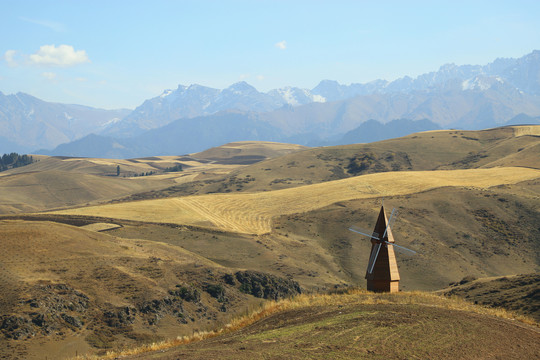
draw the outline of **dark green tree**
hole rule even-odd
[[[33,157],[26,155],[20,155],[16,153],[11,153],[9,154],[3,154],[0,158],[0,171],[4,171],[9,169],[23,166],[28,165],[34,162]]]

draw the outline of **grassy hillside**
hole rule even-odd
[[[539,272],[540,253],[540,131],[538,127],[510,127],[476,132],[434,131],[376,143],[313,149],[284,144],[249,142],[233,143],[192,155],[123,160],[41,157],[38,163],[0,173],[0,212],[16,214],[0,216],[0,294],[0,356],[32,359],[48,353],[52,359],[152,342],[212,328],[268,298],[283,297],[301,288],[314,292],[365,285],[364,276],[371,246],[369,239],[347,231],[351,224],[372,230],[383,198],[388,211],[395,207],[400,213],[392,230],[397,243],[419,252],[414,258],[397,254],[402,290],[437,290],[471,276],[478,278]],[[456,357],[480,357],[493,347],[497,350],[486,357],[507,358],[510,353],[493,340],[515,330],[508,324],[455,308],[442,310],[446,301],[400,295],[386,297],[364,294],[359,298],[336,297],[336,303],[312,303],[280,309],[286,311],[223,339],[205,340],[199,353],[189,344],[186,355],[215,357],[219,347],[225,357],[253,357],[256,348],[265,349],[271,356],[297,358],[348,356],[352,358],[373,357],[427,357],[424,348],[438,358],[447,358],[460,341],[465,350],[456,352]],[[535,299],[536,288],[499,280],[509,289],[477,282],[447,289],[479,303],[526,306],[527,299]],[[401,338],[397,348],[386,346],[388,340],[363,338],[369,329]],[[408,348],[407,341],[426,337],[432,333],[450,346],[433,348],[421,341]],[[522,347],[503,346],[528,359],[531,348],[515,339]],[[164,174],[165,168],[181,163],[184,171]],[[450,335],[475,333],[470,340]],[[531,333],[517,333],[517,337],[531,338]],[[144,176],[133,175],[155,171],[159,174]],[[122,176],[113,176],[119,164]]]
[[[257,358],[280,359],[342,359],[387,358],[490,359],[495,358],[514,359],[537,358],[540,345],[540,333],[536,327],[508,320],[512,315],[503,311],[493,311],[452,299],[446,299],[423,293],[408,293],[377,295],[360,292],[353,292],[345,294],[302,296],[295,299],[267,305],[265,309],[213,333],[201,334],[195,337],[203,340],[191,342],[181,338],[169,343],[153,345],[160,351],[146,352],[144,348],[127,350],[121,358],[134,359],[176,359],[180,358],[199,359],[219,358],[224,359],[250,359]],[[109,354],[108,359],[116,358],[121,354]],[[170,346],[183,342],[189,343],[179,346]]]
[[[451,287],[441,290],[440,293],[450,296],[458,296],[466,299],[469,301],[479,304],[504,308],[533,317],[538,322],[540,322],[540,274],[534,273],[532,274],[527,274],[489,278],[474,279],[474,277],[465,278],[458,282],[452,283]]]
[[[101,176],[63,171],[49,170],[51,171],[34,171],[17,174],[0,176],[0,213],[34,212],[57,208],[86,204],[91,202],[108,200],[153,188],[157,190],[175,183],[170,179],[153,179],[149,177],[139,178],[125,178]]]
[[[538,261],[540,257],[539,207],[540,183],[536,179],[536,185],[516,184],[514,189],[491,188],[487,190],[456,188],[441,188],[410,195],[385,198],[387,208],[395,206],[399,212],[393,231],[396,243],[417,251],[417,255],[412,257],[396,253],[401,276],[401,288],[406,289],[416,289],[433,290],[444,287],[449,283],[457,281],[468,275],[479,277],[522,273],[539,272]],[[376,220],[380,203],[378,199],[366,200],[355,200],[333,204],[321,209],[302,214],[296,214],[281,217],[274,222],[275,235],[317,247],[332,260],[344,281],[365,286],[364,276],[371,246],[368,238],[350,232],[346,229],[352,224],[371,230]],[[317,262],[322,269],[324,262],[315,257],[312,261]]]
[[[209,260],[176,246],[142,240],[126,240],[60,223],[13,220],[0,222],[0,294],[0,357],[14,359],[42,359],[44,352],[49,358],[60,359],[83,353],[89,353],[139,344],[191,333],[196,329],[205,329],[242,311],[250,304],[259,303],[261,298],[275,299],[298,292],[293,282],[259,273],[243,272],[221,266]],[[245,282],[264,286],[261,294],[240,289]]]
[[[396,188],[397,195],[386,192],[385,203],[389,210],[393,205],[401,212],[393,230],[397,243],[419,252],[418,256],[411,258],[398,254],[403,288],[433,290],[443,287],[468,275],[491,276],[538,271],[540,236],[537,225],[540,221],[539,203],[540,185],[536,169],[499,169],[445,171],[440,178],[424,176],[421,172],[410,178],[412,190],[407,192],[407,177],[396,177],[398,173],[376,174],[292,189],[250,194],[219,194],[126,203],[69,210],[59,213],[115,217],[110,221],[124,224],[110,233],[127,238],[143,238],[183,247],[223,265],[265,271],[292,277],[307,287],[327,288],[337,284],[365,284],[364,273],[369,255],[370,241],[347,230],[352,223],[369,230],[374,226],[381,199],[365,190]],[[508,175],[532,174],[534,179],[513,184],[497,185]],[[267,224],[269,230],[262,234],[230,232],[229,229],[254,229],[260,223]],[[434,180],[455,181],[463,186],[414,187]],[[139,221],[131,224],[117,218],[126,218]],[[374,179],[388,181],[383,183],[370,183]],[[382,175],[396,175],[390,179]]]
[[[247,142],[239,142],[226,145],[188,156],[164,156],[125,160],[86,158],[36,156],[37,162],[22,168],[13,169],[0,173],[0,213],[36,212],[54,208],[86,205],[90,203],[108,201],[150,191],[160,191],[171,186],[201,180],[220,179],[233,170],[246,165],[299,150],[304,148],[296,145],[264,142],[259,143]],[[166,168],[171,168],[178,165],[182,166],[183,172],[166,172]],[[116,177],[118,166],[121,174]]]
[[[338,202],[356,199],[378,198],[418,193],[432,189],[444,187],[470,187],[482,189],[540,178],[540,170],[525,168],[492,168],[463,170],[396,172],[373,174],[300,187],[292,189],[244,194],[214,194],[133,202],[74,209],[56,212],[60,214],[86,215],[162,223],[184,224],[214,227],[221,230],[251,234],[262,234],[270,232],[272,227],[272,219],[278,216],[311,211]]]
[[[394,206],[400,211],[393,232],[397,243],[420,252],[417,256],[411,257],[397,254],[404,289],[439,289],[468,275],[480,277],[539,271],[538,264],[540,244],[538,200],[540,196],[540,181],[536,180],[532,182],[487,189],[459,188],[440,188],[415,194],[385,198],[387,210]],[[336,284],[350,284],[365,285],[364,276],[371,246],[369,240],[347,230],[351,223],[370,230],[374,225],[380,205],[380,199],[374,198],[338,202],[312,211],[281,216],[274,218],[272,232],[262,235],[251,235],[208,230],[202,228],[144,223],[131,224],[123,223],[123,227],[110,232],[118,236],[161,241],[183,247],[223,265],[271,272],[292,277],[306,287],[329,288]]]
[[[372,227],[382,196],[389,207],[394,206],[402,209],[395,233],[398,242],[419,251],[420,255],[413,259],[402,257],[398,258],[403,276],[402,286],[406,289],[437,289],[468,275],[491,276],[538,271],[538,222],[540,190],[537,171],[538,154],[534,153],[537,127],[510,127],[457,135],[443,131],[416,134],[409,138],[424,137],[423,144],[434,135],[437,141],[449,148],[456,141],[455,152],[467,153],[464,144],[471,142],[479,146],[489,145],[491,150],[477,169],[434,171],[399,171],[370,174],[289,189],[254,193],[212,194],[122,203],[66,210],[60,213],[81,216],[99,216],[112,219],[103,222],[117,222],[121,219],[137,221],[139,225],[126,225],[111,232],[123,237],[163,241],[183,247],[223,265],[264,271],[293,277],[308,287],[322,288],[344,283],[364,285],[363,278],[369,245],[366,239],[356,237],[346,229],[353,223],[368,229]],[[483,166],[510,158],[529,162],[530,167],[511,168],[499,167],[487,168]],[[268,161],[281,161],[290,156],[302,156],[311,150],[306,150]],[[403,142],[414,149],[416,145],[403,138],[389,141],[393,143]],[[245,180],[246,187],[258,180]],[[428,152],[425,158],[437,157]],[[232,156],[227,148],[223,153]]]
[[[307,147],[299,145],[259,141],[245,141],[241,142],[235,142],[212,148],[192,155],[195,159],[204,159],[222,163],[233,163],[248,164],[277,157],[307,149]]]
[[[444,130],[423,132],[399,138],[367,144],[359,144],[308,149],[259,163],[234,171],[221,182],[197,182],[190,188],[183,187],[175,189],[178,195],[189,193],[267,191],[323,182],[373,173],[393,171],[424,171],[429,170],[487,168],[499,166],[515,166],[540,168],[540,161],[538,157],[540,142],[540,126],[519,126],[477,131]],[[174,195],[175,191],[171,189],[164,196]],[[153,193],[154,198],[160,194]]]

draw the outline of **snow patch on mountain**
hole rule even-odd
[[[268,95],[272,96],[286,104],[293,106],[297,106],[306,104],[314,102],[326,102],[326,100],[323,96],[314,94],[308,89],[302,89],[294,87],[285,87],[278,89],[272,90],[268,92]]]
[[[107,121],[100,126],[100,127],[104,129],[112,125],[121,121],[121,118],[116,117]]]
[[[463,81],[461,85],[462,90],[466,91],[467,90],[477,90],[484,91],[491,88],[494,84],[499,83],[504,83],[504,81],[501,77],[497,76],[486,76],[480,75]]]
[[[167,89],[158,97],[163,98],[164,98],[172,94],[173,92],[173,90],[169,89]]]

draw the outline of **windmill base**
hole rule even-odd
[[[399,280],[397,281],[385,281],[367,280],[367,289],[368,291],[379,292],[388,292],[392,293],[395,292],[399,292]]]

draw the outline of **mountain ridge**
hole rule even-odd
[[[257,141],[267,141],[293,143],[310,146],[347,144],[357,142],[368,142],[387,139],[397,135],[402,136],[412,132],[439,129],[437,124],[424,119],[416,121],[405,119],[398,119],[385,124],[372,120],[365,123],[345,134],[326,141],[315,134],[309,134],[302,138],[302,133],[289,133],[267,121],[258,114],[232,111],[224,111],[213,115],[187,119],[180,119],[157,129],[149,130],[137,136],[126,138],[117,138],[92,134],[70,143],[60,145],[52,150],[40,150],[35,153],[45,155],[97,157],[112,158],[129,158],[159,155],[186,154],[200,151],[227,143],[246,140]],[[376,133],[365,134],[366,130],[375,130]],[[411,125],[411,131],[406,128]]]
[[[10,142],[0,142],[0,152],[9,152],[14,151],[12,146],[16,143],[16,149],[22,152],[28,152],[40,148],[48,148],[77,139],[117,121],[124,117],[130,111],[125,109],[113,110],[99,109],[81,105],[47,102],[27,94],[19,92],[13,95],[5,95],[0,92],[0,131]]]
[[[105,129],[103,134],[117,136],[121,134],[125,137],[142,133],[142,130],[159,127],[179,118],[211,115],[223,110],[232,109],[243,111],[267,112],[310,104],[348,100],[359,96],[388,95],[396,93],[419,96],[426,93],[441,93],[449,90],[474,91],[484,91],[494,88],[505,93],[511,92],[531,95],[536,96],[540,95],[540,50],[535,50],[520,58],[499,58],[485,65],[466,65],[444,64],[438,70],[419,75],[415,78],[405,76],[392,81],[379,79],[364,83],[341,84],[333,80],[322,80],[312,90],[289,86],[264,92],[260,92],[244,81],[238,82],[222,90],[207,87],[195,84],[188,86],[179,85],[177,90],[166,90],[160,95],[146,101],[123,120],[124,124],[117,124],[109,129]],[[389,121],[399,117],[407,117],[407,113],[396,117],[383,119]],[[179,103],[177,99],[185,99],[186,103]],[[136,129],[139,121],[141,129]],[[440,123],[436,118],[429,119]],[[485,127],[482,123],[477,129]],[[163,112],[170,111],[170,116]],[[176,108],[169,108],[174,104]]]
[[[323,80],[312,90],[289,87],[262,92],[245,82],[239,82],[221,90],[195,84],[189,86],[179,85],[176,90],[166,90],[156,97],[147,100],[133,111],[92,109],[84,106],[47,103],[26,94],[7,95],[0,94],[0,127],[7,141],[0,142],[0,151],[32,152],[36,149],[49,149],[81,139],[91,133],[115,139],[108,142],[123,145],[121,139],[134,139],[163,154],[167,147],[159,149],[160,141],[152,144],[144,136],[145,132],[171,130],[164,127],[179,121],[184,126],[173,126],[179,137],[188,131],[198,130],[188,140],[196,137],[202,146],[181,150],[187,153],[228,142],[242,140],[266,140],[284,142],[296,142],[302,145],[322,145],[340,138],[369,120],[376,120],[384,124],[397,119],[428,120],[443,128],[458,128],[471,130],[504,125],[521,114],[534,120],[540,113],[540,51],[535,50],[520,58],[499,58],[486,65],[465,65],[445,64],[437,70],[413,78],[406,76],[392,81],[376,80],[363,84],[342,85],[335,81]],[[235,123],[241,123],[251,131],[240,130],[237,134],[252,135],[247,138],[230,137],[229,129]],[[238,119],[230,119],[231,125],[220,121],[224,113],[237,113]],[[217,125],[213,130],[200,129],[200,122]],[[219,132],[229,134],[219,138]],[[111,156],[103,152],[100,156]],[[125,154],[116,156],[138,156]]]

